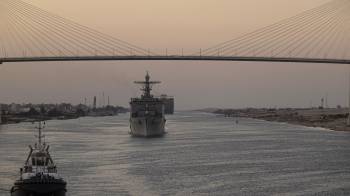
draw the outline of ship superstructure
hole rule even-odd
[[[152,86],[161,82],[157,81],[150,81],[150,77],[148,71],[145,77],[145,81],[135,81],[136,84],[142,85],[141,91],[144,91],[140,98],[132,98],[130,102],[130,123],[131,135],[139,137],[152,137],[161,136],[165,134],[165,122],[166,122],[164,114],[164,102],[160,99],[155,97],[151,94]]]
[[[162,94],[159,98],[163,101],[164,105],[165,114],[174,114],[174,98],[173,96],[169,96],[165,94]]]
[[[20,168],[20,177],[14,184],[11,190],[11,196],[66,196],[66,183],[57,173],[57,169],[49,152],[49,145],[42,141],[45,136],[41,133],[46,123],[39,122],[38,128],[38,136],[37,134],[38,141],[33,147],[29,146],[30,150],[29,154],[26,160],[23,168]]]

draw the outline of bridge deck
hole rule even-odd
[[[307,63],[315,63],[338,64],[350,64],[350,60],[344,59],[325,59],[303,58],[298,58],[276,57],[240,57],[218,56],[74,56],[70,57],[18,57],[0,58],[0,64],[8,62],[34,62],[57,61],[240,61],[263,62],[284,62]]]

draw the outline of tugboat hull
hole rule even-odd
[[[132,118],[130,119],[130,123],[131,135],[137,137],[159,137],[164,135],[165,133],[165,121],[167,121],[163,118],[145,117],[141,117],[139,118]]]
[[[51,156],[49,152],[49,145],[43,142],[44,135],[42,134],[42,130],[44,127],[41,121],[39,121],[37,139],[38,137],[38,143],[35,143],[34,148],[29,145],[30,151],[27,157],[24,167],[20,169],[20,178],[14,182],[14,186],[10,189],[11,196],[66,196],[66,183],[57,173],[57,168],[53,161]]]
[[[64,184],[45,183],[35,182],[31,182],[33,183],[17,184],[11,189],[11,196],[66,196],[66,185]]]
[[[31,181],[25,182],[19,181],[15,183],[11,190],[11,196],[65,196],[67,191],[66,188],[66,183],[64,182],[51,182],[53,181],[42,182],[35,180]]]

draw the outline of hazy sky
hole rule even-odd
[[[157,94],[166,93],[175,96],[177,109],[188,109],[210,107],[301,107],[319,104],[322,96],[328,95],[329,105],[334,106],[338,104],[345,105],[347,101],[348,85],[348,67],[341,65],[298,64],[288,63],[208,62],[115,62],[73,62],[37,63],[11,63],[0,65],[0,102],[24,102],[45,103],[68,102],[79,103],[86,97],[90,103],[94,95],[100,95],[104,92],[111,97],[111,103],[127,106],[130,97],[138,95],[138,88],[132,82],[143,78],[146,70],[150,71],[152,78],[164,82],[154,90]],[[168,48],[169,53],[179,54],[182,48],[187,52],[197,51],[201,48],[206,48],[216,44],[289,17],[327,2],[326,0],[178,0],[101,0],[97,1],[77,0],[46,1],[38,0],[25,0],[42,8],[113,36],[146,48],[162,53]]]

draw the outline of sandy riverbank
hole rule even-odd
[[[228,117],[245,117],[278,122],[283,122],[311,127],[320,127],[329,129],[337,131],[349,131],[350,133],[350,128],[347,124],[348,110],[347,108],[333,108],[321,109],[317,108],[299,109],[286,108],[284,109],[259,109],[250,108],[246,109],[218,109],[212,112],[218,114],[222,114]]]

